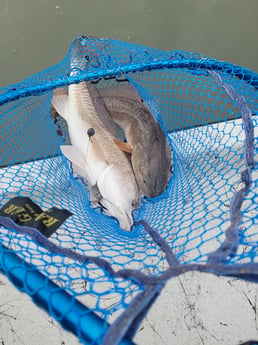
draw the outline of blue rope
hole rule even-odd
[[[224,88],[227,93],[240,109],[242,116],[246,138],[244,146],[245,160],[246,169],[241,173],[241,180],[244,184],[244,187],[235,193],[230,203],[230,217],[231,223],[229,227],[225,232],[226,238],[219,249],[209,255],[208,263],[216,261],[221,262],[225,262],[233,256],[237,251],[239,243],[239,229],[238,227],[242,219],[241,212],[241,206],[244,200],[245,195],[248,193],[251,185],[251,170],[254,166],[254,148],[253,139],[254,131],[252,123],[252,115],[250,110],[244,97],[238,95],[232,86],[224,83],[220,75],[213,71],[210,72],[210,73],[218,85]]]

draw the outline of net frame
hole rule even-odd
[[[165,255],[168,267],[163,273],[157,276],[147,276],[139,271],[127,269],[115,271],[103,261],[86,256],[82,257],[76,256],[68,250],[62,252],[38,233],[29,229],[25,231],[35,242],[42,245],[49,250],[72,258],[82,262],[93,261],[103,268],[110,277],[118,274],[119,278],[130,279],[140,285],[142,289],[130,303],[122,315],[110,326],[90,310],[63,289],[56,285],[48,279],[43,275],[32,265],[25,262],[13,251],[4,245],[0,246],[0,267],[14,284],[19,289],[28,293],[36,302],[44,308],[64,326],[79,336],[80,340],[85,343],[97,343],[102,340],[104,344],[130,344],[137,327],[168,279],[179,275],[191,270],[213,273],[219,275],[234,276],[257,282],[258,270],[258,264],[254,262],[250,263],[227,263],[228,258],[233,256],[237,249],[239,240],[237,232],[241,217],[240,209],[245,195],[249,190],[251,185],[251,174],[256,164],[254,160],[254,141],[252,113],[244,97],[240,95],[233,87],[223,80],[226,74],[237,77],[257,90],[258,86],[258,76],[253,72],[240,66],[204,57],[185,58],[179,51],[170,52],[163,58],[152,57],[145,47],[137,47],[145,53],[140,58],[146,61],[138,62],[139,58],[137,54],[132,55],[130,60],[123,65],[112,66],[112,61],[108,58],[101,61],[97,67],[102,69],[95,71],[83,70],[75,77],[67,76],[57,80],[44,81],[38,85],[26,86],[26,79],[23,86],[12,86],[3,88],[0,97],[0,106],[16,100],[43,94],[58,87],[65,86],[83,81],[91,81],[98,82],[102,80],[117,79],[122,78],[130,73],[168,69],[187,69],[191,74],[195,72],[209,74],[220,87],[224,89],[237,105],[241,111],[245,133],[245,161],[246,167],[241,177],[244,186],[235,193],[230,206],[231,218],[231,227],[227,232],[228,236],[217,251],[213,252],[209,257],[206,264],[193,263],[181,265],[162,236],[144,221],[139,221],[136,225],[143,227],[148,234]],[[19,231],[23,231],[13,223],[9,220],[9,228]],[[57,296],[54,302],[50,297],[49,291],[54,291]],[[71,304],[72,299],[72,307],[67,309],[67,305]],[[103,339],[103,328],[106,334]],[[218,72],[222,72],[223,79]]]

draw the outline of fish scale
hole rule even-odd
[[[131,165],[128,160],[126,156],[113,142],[113,138],[109,132],[103,129],[103,125],[100,119],[96,113],[95,108],[91,100],[87,84],[83,82],[77,85],[70,85],[69,90],[69,95],[73,100],[69,106],[73,107],[73,104],[77,104],[76,108],[78,112],[78,118],[81,121],[80,128],[83,128],[85,134],[85,138],[88,140],[87,132],[88,128],[94,128],[95,132],[95,137],[104,153],[106,160],[108,164],[115,164],[120,166],[126,176],[127,175],[130,180],[135,183],[133,180],[132,175],[133,173]],[[78,132],[74,133],[70,133],[71,139],[73,143],[77,141]],[[85,107],[88,111],[88,114],[85,113]]]
[[[131,160],[136,179],[140,189],[144,194],[150,197],[154,197],[162,193],[165,189],[169,179],[170,175],[171,158],[172,154],[164,132],[145,104],[136,100],[121,97],[107,96],[105,91],[104,96],[100,94],[101,99],[112,118],[124,131],[128,143],[132,148]],[[103,123],[106,119],[102,118]]]
[[[133,223],[132,211],[140,205],[140,194],[131,163],[123,152],[116,145],[113,137],[102,122],[92,101],[87,82],[82,83],[69,85],[68,92],[63,89],[59,89],[55,90],[52,103],[57,112],[66,119],[71,143],[72,145],[61,146],[61,151],[73,164],[74,171],[87,180],[90,191],[90,198],[94,205],[99,204],[103,209],[105,214],[116,218],[119,222],[120,227],[125,230],[129,231]],[[89,128],[93,128],[95,133],[93,137],[89,137],[88,132]]]
[[[127,139],[128,143],[134,143],[138,141],[149,144],[150,138],[163,140],[164,135],[160,133],[163,131],[158,124],[151,115],[149,111],[143,103],[139,103],[128,99],[120,100],[114,97],[107,96],[103,98],[106,106],[108,110],[112,111],[112,117],[127,133]]]

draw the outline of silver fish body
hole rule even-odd
[[[164,192],[169,180],[172,154],[169,144],[164,132],[145,104],[135,97],[127,94],[123,97],[123,93],[120,93],[118,97],[111,95],[106,92],[100,91],[100,102],[103,102],[112,119],[123,129],[128,143],[132,148],[131,160],[136,179],[140,189],[146,196],[151,197],[157,196]]]
[[[93,104],[89,91],[90,85],[85,82],[77,84],[71,84],[68,89],[67,103],[64,110],[58,103],[58,91],[54,96],[53,101],[53,105],[61,116],[67,120],[69,134],[72,145],[75,149],[68,150],[66,149],[62,152],[67,152],[70,159],[78,169],[79,174],[85,173],[89,183],[89,187],[93,187],[96,183],[101,196],[101,205],[103,205],[105,213],[118,219],[121,228],[129,231],[133,223],[132,214],[133,209],[139,206],[139,193],[131,165],[126,156],[114,143],[112,135],[105,127],[99,117]],[[89,139],[87,132],[89,128],[93,128],[95,132],[92,142]],[[83,157],[83,163],[78,162],[80,155]]]

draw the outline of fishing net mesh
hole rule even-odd
[[[17,287],[28,294],[67,328],[72,330],[83,343],[102,344],[129,342],[137,328],[138,324],[167,280],[189,270],[204,271],[256,280],[258,273],[258,258],[257,251],[258,235],[257,206],[258,202],[257,139],[258,119],[257,74],[246,69],[206,57],[200,54],[179,51],[165,52],[150,48],[108,39],[80,37],[74,40],[65,59],[58,64],[34,75],[17,84],[0,89],[0,158],[0,194],[1,206],[17,195],[29,197],[44,210],[54,206],[71,211],[73,215],[48,239],[35,229],[18,226],[6,219],[0,229],[1,248],[0,255],[1,269]],[[66,124],[61,118],[53,120],[51,113],[53,89],[83,80],[95,83],[96,88],[121,83],[125,79],[132,83],[166,132],[173,154],[172,175],[166,191],[157,198],[143,198],[139,209],[135,210],[133,231],[127,232],[120,229],[116,220],[103,214],[100,208],[93,209],[90,205],[89,193],[84,181],[73,171],[71,165],[61,153],[59,146],[69,141]],[[78,76],[70,77],[70,58],[73,54],[78,57]]]

